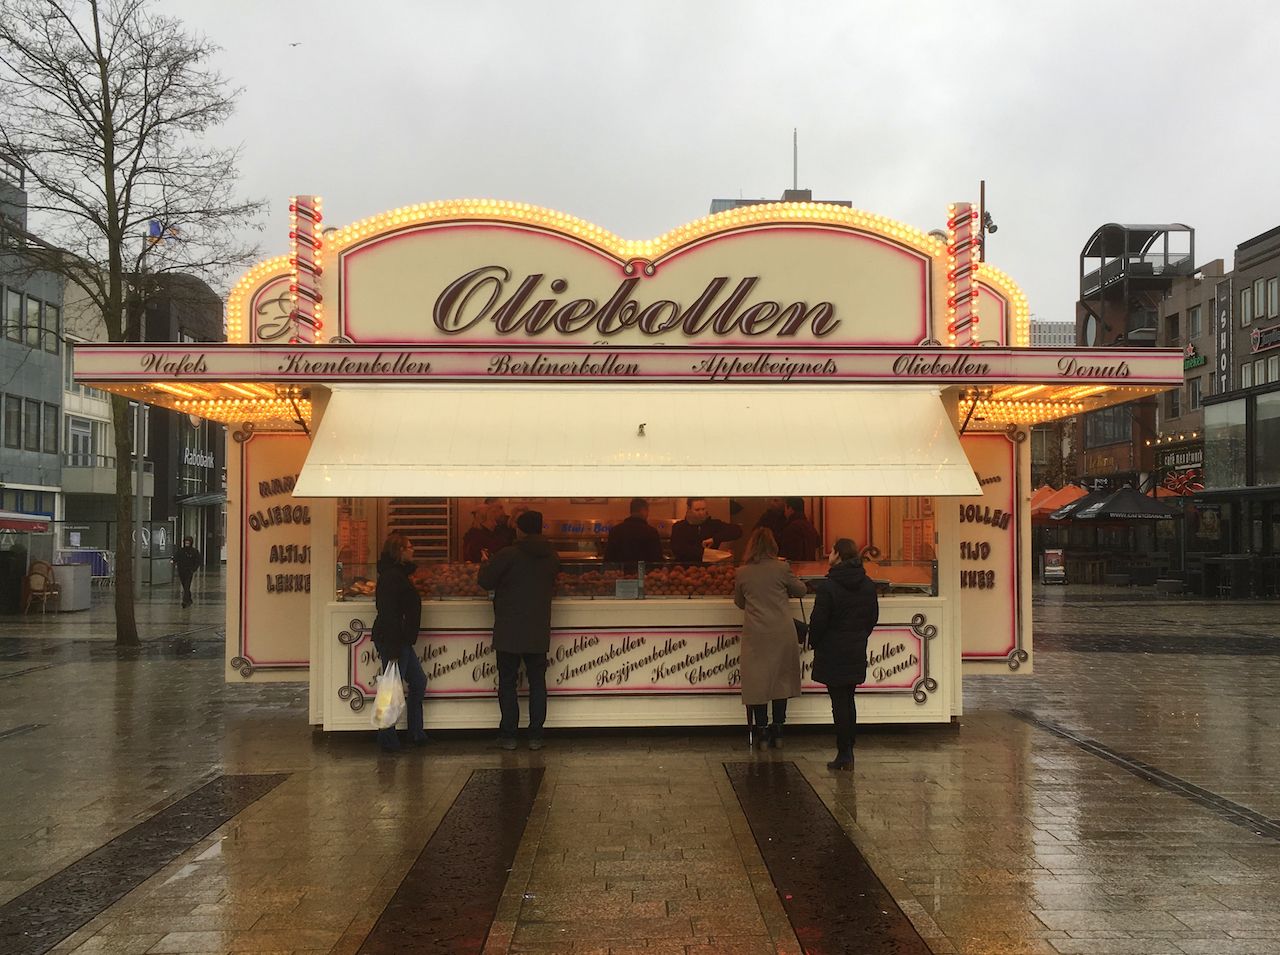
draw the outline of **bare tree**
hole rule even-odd
[[[32,267],[59,274],[81,291],[102,314],[108,341],[141,341],[144,308],[157,274],[187,271],[219,281],[254,257],[256,249],[242,239],[262,204],[237,197],[238,150],[212,147],[205,137],[230,116],[237,93],[208,63],[218,49],[205,38],[185,31],[180,21],[152,12],[150,0],[0,0],[0,147],[22,167],[31,191],[29,210],[36,224],[25,232],[23,253]],[[115,608],[117,645],[136,645],[131,492],[131,425],[128,399],[114,394],[111,401],[115,435],[117,527]]]

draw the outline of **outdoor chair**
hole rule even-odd
[[[49,599],[60,597],[60,591],[52,576],[36,571],[28,572],[25,582],[27,597],[24,613],[28,613],[34,600],[39,600],[41,604],[41,613],[45,613]]]

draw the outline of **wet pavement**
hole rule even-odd
[[[828,735],[795,728],[781,749],[752,754],[738,732],[549,736],[546,750],[502,752],[481,734],[443,735],[425,749],[384,757],[363,733],[327,736],[307,727],[305,686],[226,684],[222,679],[220,581],[200,581],[195,607],[181,610],[175,592],[148,593],[140,610],[143,649],[116,653],[107,593],[86,613],[0,620],[0,951],[108,953],[412,951],[421,939],[458,938],[467,950],[497,952],[692,953],[891,951],[997,953],[1280,953],[1280,701],[1280,603],[1157,598],[1144,591],[1078,587],[1037,589],[1035,674],[966,678],[966,715],[951,727],[871,728],[860,735],[855,773],[830,773]],[[850,919],[870,899],[882,914],[881,946],[840,940],[842,931],[868,928],[869,918]]]

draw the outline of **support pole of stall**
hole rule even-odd
[[[134,589],[135,597],[141,597],[142,591],[143,498],[144,456],[143,458],[145,417],[143,404],[140,400],[135,403],[134,438],[135,472],[134,477],[135,507],[134,534]]]

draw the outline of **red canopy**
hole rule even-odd
[[[5,511],[0,511],[0,530],[7,531],[32,532],[43,532],[49,530],[49,520],[39,515],[31,515]]]
[[[1032,510],[1036,509],[1043,501],[1056,492],[1052,486],[1046,484],[1036,489],[1030,496],[1029,503]]]
[[[1088,493],[1079,486],[1068,484],[1038,502],[1032,502],[1031,513],[1032,518],[1046,518],[1055,511],[1079,499]]]

